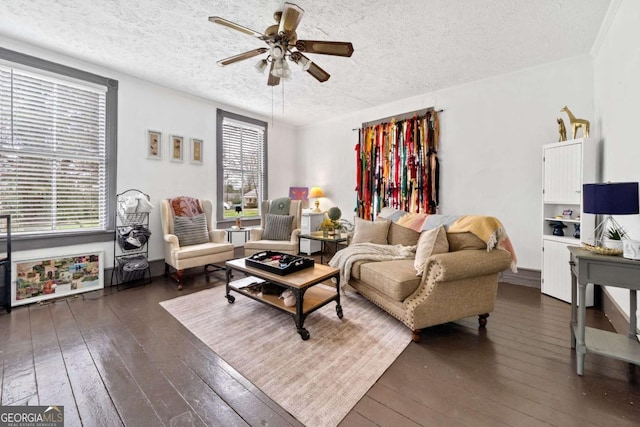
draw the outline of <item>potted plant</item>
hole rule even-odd
[[[339,220],[340,220],[341,216],[341,210],[337,207],[332,207],[327,211],[327,215],[329,219],[333,225],[334,236],[340,238],[340,233],[343,227]]]
[[[613,249],[623,249],[622,239],[626,236],[626,232],[623,229],[616,227],[611,226],[606,232],[603,241],[604,246]]]
[[[328,237],[329,233],[329,232],[333,232],[334,228],[334,224],[332,220],[327,217],[325,217],[320,225],[320,229],[323,233],[323,237]]]

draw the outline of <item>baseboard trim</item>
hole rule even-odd
[[[630,325],[629,318],[626,314],[613,298],[610,295],[605,287],[601,286],[601,309],[613,326],[617,333],[628,335]]]
[[[518,285],[536,288],[540,289],[541,285],[541,271],[532,269],[518,268],[517,274],[509,270],[506,270],[499,275],[499,281],[502,282]]]

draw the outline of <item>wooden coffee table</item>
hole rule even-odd
[[[343,319],[343,314],[340,299],[340,278],[339,269],[320,264],[282,276],[260,269],[245,265],[245,258],[226,261],[226,292],[225,296],[230,304],[235,303],[235,297],[229,293],[232,291],[281,310],[291,315],[294,319],[297,330],[303,340],[308,340],[311,334],[303,327],[305,319],[308,315],[331,302],[336,301],[336,311],[338,318]],[[277,284],[292,291],[296,298],[296,306],[284,306],[284,301],[277,295],[267,295],[259,296],[258,293],[236,287],[231,280],[232,274],[234,270]],[[334,278],[336,279],[335,288],[331,285],[315,286]]]

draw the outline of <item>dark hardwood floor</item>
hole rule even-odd
[[[52,302],[14,308],[10,314],[0,313],[1,405],[64,405],[66,426],[206,426],[287,426],[300,424],[192,335],[157,303],[161,301],[224,284],[222,273],[212,273],[208,282],[203,276],[186,281],[184,291],[177,291],[173,283],[160,277],[148,285],[118,291],[112,288]],[[486,330],[479,330],[475,318],[430,328],[423,332],[421,344],[412,343],[344,419],[341,426],[446,426],[453,425],[486,426],[512,425],[519,426],[549,425],[564,426],[631,426],[640,424],[640,373],[627,379],[628,364],[600,356],[587,354],[584,377],[575,374],[575,355],[569,345],[569,305],[540,294],[540,290],[501,283],[495,312],[491,314]],[[588,325],[613,329],[600,311],[588,309]]]

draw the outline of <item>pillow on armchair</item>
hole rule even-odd
[[[268,213],[265,217],[265,224],[263,236],[263,240],[290,240],[292,231],[291,227],[293,222],[294,216],[290,215],[281,215]]]
[[[176,216],[174,219],[174,233],[178,238],[180,246],[188,246],[197,244],[208,243],[210,242],[208,231],[206,215],[202,213],[194,217],[181,216]]]

